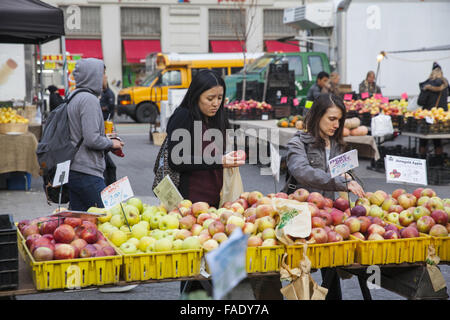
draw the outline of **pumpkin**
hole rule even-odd
[[[301,120],[297,120],[299,121],[296,121],[295,125],[296,129],[301,130],[303,129],[303,121]]]
[[[359,118],[357,117],[353,117],[345,120],[344,128],[345,127],[349,129],[354,129],[360,126],[361,123]]]
[[[348,128],[344,127],[343,130],[343,136],[345,137],[350,135],[350,130]]]
[[[281,127],[288,127],[288,121],[282,121],[280,124]]]
[[[351,130],[350,133],[351,135],[356,136],[363,136],[368,134],[368,128],[365,126],[360,126],[356,128]]]

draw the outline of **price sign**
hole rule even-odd
[[[407,100],[408,99],[408,95],[406,92],[401,94],[401,98]]]
[[[71,160],[67,160],[67,161],[60,163],[58,163],[52,184],[53,187],[61,186],[62,185],[68,183],[70,167]]]
[[[363,92],[362,94],[361,92],[361,97],[362,99],[366,99],[369,98],[369,93],[367,92]]]
[[[293,100],[293,104],[294,106],[298,106],[299,104],[299,102],[297,98],[294,98]]]
[[[351,94],[345,94],[344,96],[344,100],[349,101],[351,101],[353,99],[353,95]]]
[[[101,196],[103,204],[106,209],[112,208],[112,207],[125,201],[134,196],[131,186],[129,182],[128,177],[124,177],[108,186],[101,192]]]
[[[358,153],[356,149],[354,149],[329,160],[328,162],[330,170],[331,176],[333,178],[342,174],[350,170],[359,166],[358,159]]]
[[[306,101],[305,106],[306,109],[310,109],[312,107],[313,103],[313,101]]]
[[[434,118],[427,116],[425,118],[426,123],[430,124],[434,124]]]
[[[387,183],[397,183],[414,184],[427,185],[427,175],[426,160],[413,158],[401,157],[396,156],[386,155],[385,160],[386,175],[386,179]]]
[[[382,100],[383,97],[382,94],[376,94],[375,93],[374,98],[378,100]]]
[[[172,210],[173,208],[177,207],[178,203],[182,201],[183,198],[171,179],[169,175],[166,175],[156,187],[153,191],[158,198],[161,202],[168,210]]]
[[[240,228],[236,228],[232,233],[229,239],[221,244],[218,248],[206,254],[206,258],[212,277],[214,299],[219,300],[238,284],[241,280],[246,278],[246,254],[248,237],[244,234]]]
[[[287,101],[287,97],[283,96],[285,97],[281,97],[280,102],[282,104],[286,104],[288,100]]]
[[[269,120],[269,115],[267,114],[262,114],[261,119],[264,120]]]
[[[389,102],[389,98],[387,97],[383,97],[382,96],[381,101],[383,104],[388,104]]]

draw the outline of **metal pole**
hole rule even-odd
[[[40,100],[41,119],[41,121],[43,117],[43,113],[47,111],[48,110],[44,110],[45,105],[44,107],[43,88],[43,68],[42,51],[42,47],[40,43],[39,44],[38,46],[39,50],[39,55],[40,67],[39,82]]]
[[[68,94],[69,89],[68,82],[68,77],[67,72],[68,74],[67,58],[66,53],[65,36],[62,36],[61,39],[61,49],[63,57],[63,81],[65,92],[65,96],[69,95]]]

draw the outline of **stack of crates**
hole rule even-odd
[[[0,215],[0,290],[13,290],[18,288],[19,274],[18,256],[17,235],[17,230],[13,220],[12,215]]]

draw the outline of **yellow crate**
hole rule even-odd
[[[202,249],[182,250],[150,253],[130,254],[124,254],[121,250],[116,247],[114,247],[123,257],[123,275],[125,281],[140,281],[152,279],[159,279],[195,276],[200,273],[200,269],[202,253]]]
[[[316,269],[330,267],[344,266],[353,264],[355,260],[355,252],[358,241],[353,239],[339,242],[319,244],[309,244],[307,248],[307,255],[311,263],[311,268]],[[287,264],[292,268],[298,268],[303,255],[304,245],[295,245],[293,246],[286,246],[286,251],[288,255],[287,260]]]
[[[441,259],[439,260],[443,262],[446,261],[450,261],[450,236],[446,237],[435,237],[431,236],[432,240],[432,244],[433,244],[436,250],[436,255]]]
[[[412,263],[426,260],[427,253],[427,249],[430,244],[432,239],[427,235],[421,233],[418,238],[407,238],[387,240],[362,240],[352,237],[358,241],[356,251],[355,262],[364,265],[385,264],[389,264]]]
[[[32,276],[37,290],[74,289],[92,286],[99,286],[109,284],[114,284],[119,282],[120,272],[122,261],[122,257],[118,251],[116,256],[111,256],[91,258],[85,258],[36,262],[30,252],[20,231],[18,229],[17,233],[18,241],[18,249],[26,263],[31,266]]]
[[[248,247],[246,255],[246,269],[247,273],[280,271],[281,260],[285,252],[284,246],[268,246],[266,247]]]

